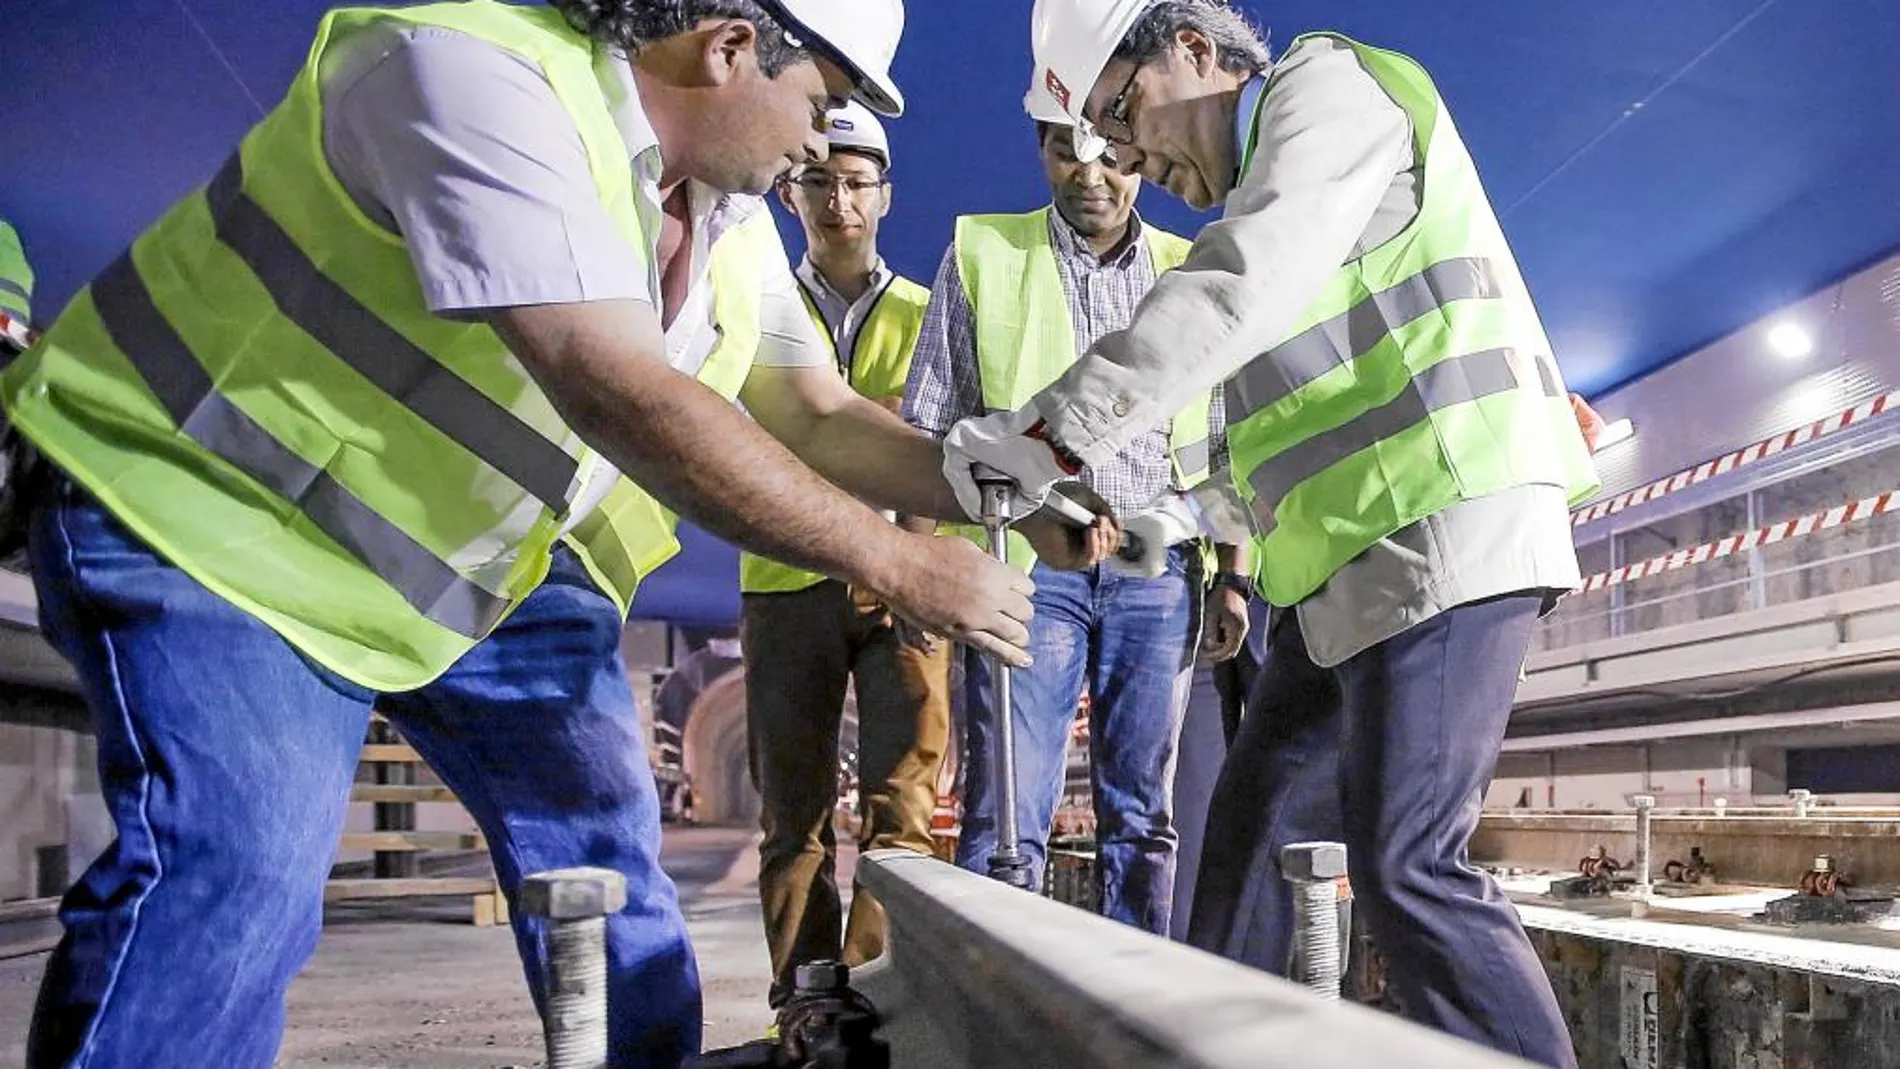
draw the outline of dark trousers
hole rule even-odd
[[[1327,671],[1310,661],[1295,612],[1275,612],[1266,657],[1214,793],[1189,931],[1191,944],[1267,971],[1286,973],[1293,943],[1293,905],[1276,862],[1281,845],[1304,840],[1331,839],[1346,843],[1355,898],[1374,942],[1389,964],[1389,984],[1408,1017],[1448,1033],[1549,1066],[1575,1066],[1573,1048],[1549,982],[1511,904],[1491,879],[1468,862],[1467,851],[1494,768],[1542,594],[1524,593],[1458,606]]]
[[[742,618],[751,772],[762,799],[760,892],[774,977],[770,997],[775,1006],[790,996],[797,964],[835,958],[855,967],[882,954],[885,935],[884,911],[871,894],[857,888],[846,925],[836,880],[833,816],[839,797],[839,739],[847,686],[854,685],[858,704],[859,849],[901,848],[931,854],[930,822],[949,729],[948,679],[949,643],[940,641],[930,654],[903,645],[882,605],[854,595],[844,583],[828,580],[800,592],[744,596]]]

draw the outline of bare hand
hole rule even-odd
[[[1228,587],[1218,587],[1207,592],[1204,604],[1204,619],[1202,632],[1201,651],[1210,663],[1224,662],[1236,656],[1248,633],[1250,624],[1245,597]]]
[[[927,655],[935,651],[937,638],[919,625],[891,608],[890,599],[863,586],[853,586],[852,591],[853,602],[860,613],[880,617],[889,624],[901,645],[914,649]]]
[[[901,558],[891,562],[892,579],[884,582],[884,593],[894,617],[906,620],[916,627],[970,645],[983,654],[1000,657],[1013,667],[1027,667],[1031,664],[1027,651],[1033,582],[1019,570],[994,560],[966,539],[908,535],[901,540]]]
[[[1579,395],[1573,392],[1569,398],[1574,417],[1585,440],[1587,449],[1593,453],[1607,425],[1600,414]]]
[[[1094,512],[1096,521],[1087,528],[1078,528],[1049,510],[1044,509],[1016,523],[1013,528],[1028,540],[1042,563],[1058,570],[1079,571],[1099,564],[1119,550],[1122,537],[1121,525],[1107,501],[1078,483],[1066,483],[1063,488],[1064,495]]]

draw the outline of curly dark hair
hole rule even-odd
[[[548,0],[576,30],[600,42],[634,53],[646,44],[691,30],[700,20],[724,18],[741,19],[752,23],[758,31],[757,53],[761,68],[766,77],[775,77],[787,67],[811,57],[808,49],[792,45],[781,23],[756,0]]]

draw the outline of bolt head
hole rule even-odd
[[[795,971],[795,983],[797,991],[803,994],[835,993],[843,991],[848,987],[850,971],[848,967],[841,962],[825,960],[800,964]]]
[[[617,871],[598,868],[581,867],[543,872],[525,878],[520,889],[518,909],[525,914],[556,920],[575,920],[606,916],[624,909],[627,899],[625,876]]]
[[[1281,870],[1286,878],[1300,881],[1328,880],[1347,875],[1347,854],[1344,844],[1333,842],[1292,843],[1282,848],[1280,860]]]

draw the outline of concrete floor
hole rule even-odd
[[[288,1028],[277,1065],[282,1069],[481,1069],[539,1066],[543,1059],[541,1034],[508,929],[470,927],[466,902],[415,900],[333,906],[316,956],[289,991]],[[706,1042],[710,1046],[732,1045],[759,1037],[772,1018],[764,1000],[769,978],[756,887],[755,833],[747,829],[669,828],[662,862],[679,885],[705,987]],[[0,961],[0,1069],[22,1067],[24,1037],[44,955]]]

